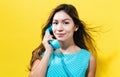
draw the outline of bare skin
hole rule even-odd
[[[57,39],[58,40],[59,40],[61,48],[60,49],[61,53],[66,54],[72,54],[77,52],[82,48],[80,48],[76,45],[75,44],[73,39],[73,35],[75,31],[77,31],[78,28],[75,26],[73,21],[69,15],[67,15],[64,11],[60,11],[58,12],[54,15],[52,25],[53,29],[53,33],[54,35]],[[36,60],[33,65],[32,69],[29,75],[29,77],[45,77],[47,69],[48,63],[48,62],[53,51],[53,49],[49,43],[48,44],[48,40],[52,40],[52,38],[53,40],[52,35],[46,34],[45,35],[42,42],[46,50],[45,51],[44,55],[41,60]],[[88,69],[86,74],[88,74],[85,76],[90,77],[95,77],[96,65],[96,61],[94,56],[92,55],[91,55]]]

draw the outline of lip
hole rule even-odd
[[[61,33],[57,33],[58,38],[59,37],[62,37],[66,34]]]

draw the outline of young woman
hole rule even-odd
[[[94,39],[90,36],[89,32],[87,32],[86,28],[82,21],[80,20],[76,9],[73,5],[67,4],[61,4],[54,9],[50,15],[42,31],[42,42],[38,48],[37,48],[33,51],[31,60],[30,65],[30,72],[29,77],[95,77],[96,66],[96,62],[95,58],[91,52],[88,51],[96,52],[95,51],[95,47],[93,43]],[[59,49],[55,49],[50,45],[49,40],[54,40],[56,39],[58,40],[60,44],[60,48]],[[46,29],[51,25],[52,25],[52,34],[50,34],[46,33]]]

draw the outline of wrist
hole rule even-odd
[[[51,55],[53,51],[51,50],[45,50],[45,54],[47,55]]]

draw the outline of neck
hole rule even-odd
[[[64,50],[69,49],[67,48],[71,47],[75,46],[75,43],[72,41],[67,41],[63,42],[60,42],[61,49]]]
[[[61,48],[60,49],[61,53],[65,54],[74,53],[75,53],[81,49],[76,45],[75,44],[75,43],[71,41],[66,41],[68,42],[60,42]]]

